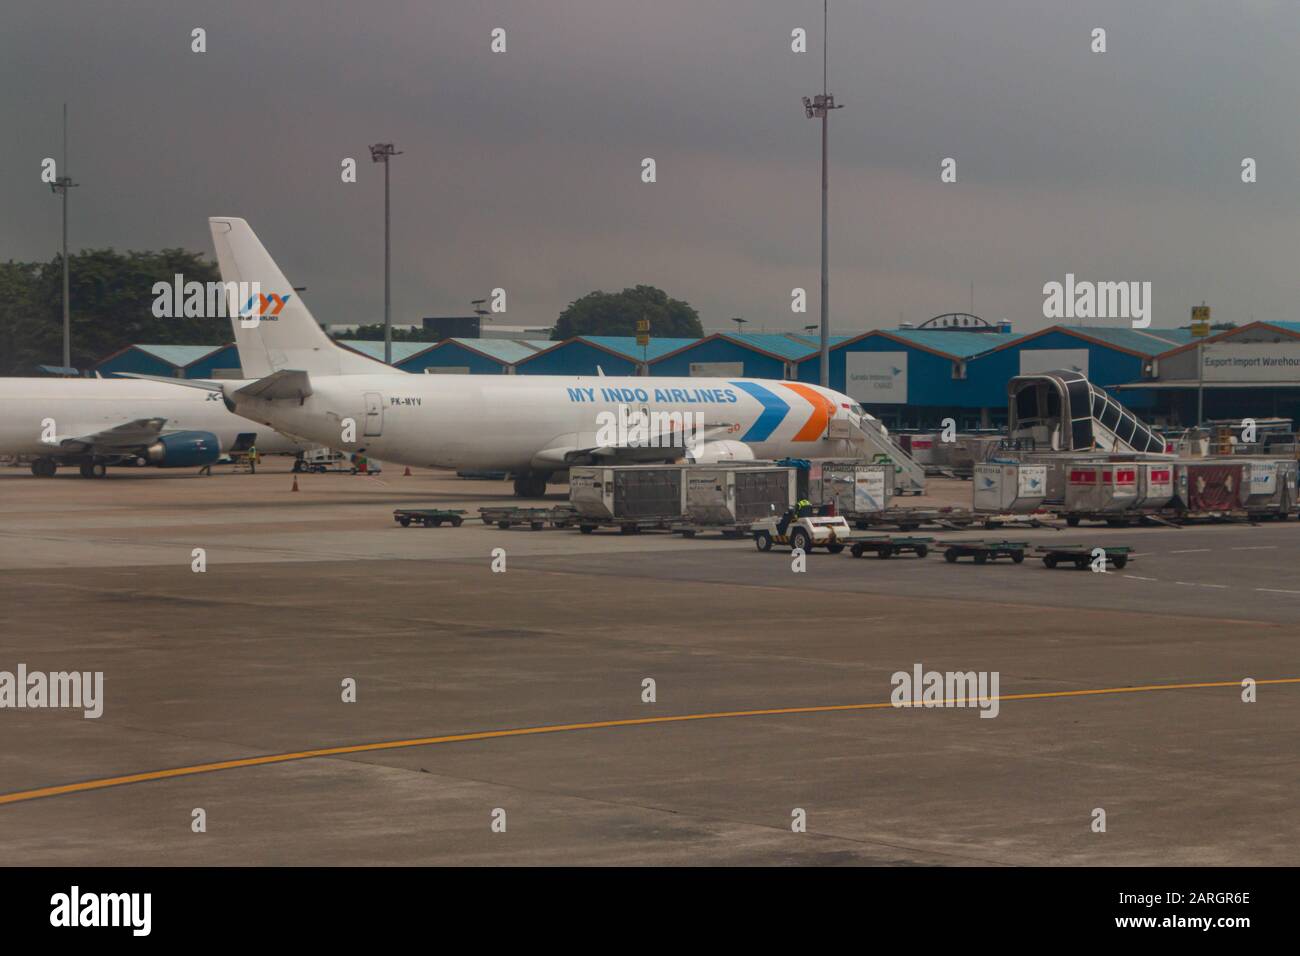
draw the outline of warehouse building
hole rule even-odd
[[[678,350],[698,340],[683,338],[652,338],[643,348],[633,336],[587,336],[583,335],[560,342],[547,342],[548,348],[520,364],[518,374],[573,375],[595,375],[601,372],[608,376],[633,376],[645,374],[647,366],[651,366],[660,357]]]
[[[819,345],[814,337],[789,333],[759,333],[741,334],[715,333],[702,339],[686,341],[682,346],[650,362],[650,373],[655,376],[684,377],[740,377],[794,379],[797,362],[806,357],[818,354]],[[832,338],[832,343],[842,342],[849,337],[841,335]]]
[[[428,347],[404,361],[399,367],[412,372],[432,374],[514,374],[519,363],[537,354],[554,344],[547,340],[464,338],[451,338]]]
[[[230,344],[211,346],[133,344],[120,349],[101,360],[92,369],[105,378],[122,372],[180,378],[238,378],[242,375],[236,345]]]
[[[986,388],[982,394],[969,379],[969,368],[974,358],[1016,338],[1013,334],[994,330],[969,331],[941,328],[868,331],[833,344],[830,353],[830,386],[853,397],[870,412],[893,428],[916,428],[936,426],[945,418],[952,417],[961,428],[979,427],[982,412],[988,413],[994,394]],[[796,363],[796,378],[809,383],[819,382],[820,356],[816,350]],[[1001,399],[996,402],[1005,416],[1005,382],[1002,383]]]
[[[1172,348],[1156,356],[1150,375],[1117,386],[1116,392],[1124,403],[1149,408],[1146,418],[1165,426],[1189,426],[1199,421],[1247,418],[1288,418],[1300,422],[1300,321],[1257,321]]]
[[[1150,376],[1160,354],[1189,342],[1192,334],[1186,329],[1135,329],[1124,327],[1089,327],[1057,325],[1043,330],[1012,338],[971,360],[968,371],[972,399],[996,410],[988,416],[993,424],[1004,424],[1007,399],[1006,384],[1012,377],[1057,369],[1073,370],[1085,375],[1093,384],[1109,389]],[[1136,393],[1120,399],[1143,415],[1152,407],[1147,395]]]

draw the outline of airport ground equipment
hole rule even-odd
[[[838,554],[855,539],[849,525],[842,516],[817,516],[792,517],[782,533],[781,518],[770,516],[755,523],[750,530],[759,551],[769,551],[776,545],[787,545],[792,549],[800,549],[806,554],[810,554],[814,548],[823,547],[831,554]]]
[[[876,537],[854,539],[850,549],[851,556],[858,559],[869,553],[874,553],[879,559],[887,559],[897,554],[912,553],[919,558],[925,558],[934,539],[933,537],[901,536],[882,536]]]
[[[578,523],[578,514],[569,506],[557,506],[549,508],[536,508],[501,506],[479,507],[479,516],[485,525],[494,525],[503,530],[518,526],[527,526],[533,530],[541,530],[547,526],[555,528],[570,528]]]
[[[879,527],[894,527],[901,531],[913,531],[927,525],[940,527],[949,530],[958,530],[971,526],[978,518],[968,509],[947,506],[935,508],[892,507],[878,513],[853,516],[852,525],[861,531]]]
[[[974,465],[972,491],[974,511],[978,513],[1009,514],[1033,512],[1043,507],[1045,501],[1047,472],[1046,466],[1019,462],[987,462]]]
[[[888,463],[871,463],[859,460],[821,459],[807,462],[808,467],[800,473],[799,497],[806,498],[815,506],[833,505],[835,514],[843,516],[852,524],[859,520],[886,511],[894,495],[896,475],[895,469]]]
[[[1047,568],[1052,569],[1062,564],[1071,564],[1078,569],[1085,569],[1091,566],[1097,546],[1077,544],[1064,545],[1038,546],[1035,551]],[[1108,546],[1101,548],[1104,552],[1107,563],[1117,569],[1123,569],[1128,563],[1132,549],[1127,546]]]
[[[1246,503],[1250,494],[1245,465],[1238,461],[1208,460],[1179,461],[1175,465],[1175,506],[1184,520],[1212,518],[1246,517]]]
[[[1290,459],[1257,459],[1253,456],[1239,456],[1245,470],[1245,479],[1249,489],[1245,507],[1248,515],[1253,519],[1271,519],[1286,520],[1297,508],[1297,461]]]
[[[863,457],[876,464],[892,463],[895,469],[895,489],[898,494],[923,494],[925,489],[926,468],[913,459],[886,430],[882,423],[872,417],[861,417],[857,422],[856,434],[839,434],[837,430],[852,430],[849,422],[832,419],[828,424],[830,438],[845,437],[863,450]]]
[[[1017,565],[1024,561],[1025,553],[1029,546],[1028,542],[966,540],[960,541],[939,542],[937,546],[943,548],[945,560],[949,563],[956,563],[961,557],[971,557],[976,564],[984,564],[1002,557],[1010,558]]]
[[[684,471],[686,507],[685,513],[691,525],[698,526],[742,527],[776,512],[783,513],[794,506],[798,498],[797,477],[795,468],[772,464],[739,462],[695,465]]]
[[[394,520],[403,527],[408,527],[413,523],[426,528],[438,527],[445,523],[457,527],[463,523],[464,510],[452,509],[395,509],[393,513]]]
[[[668,525],[687,517],[686,484],[685,472],[692,466],[684,465],[625,465],[621,466],[574,466],[569,471],[570,503],[584,523],[593,528],[602,524],[618,524],[630,527]]]
[[[1085,375],[1075,370],[1053,370],[1013,377],[1008,382],[1008,433],[1012,439],[1029,438],[1045,451],[1082,451],[1133,452],[1163,454],[1166,450],[1166,440],[1103,390],[1091,384]]]

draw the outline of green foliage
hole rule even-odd
[[[179,249],[120,253],[111,249],[87,250],[70,257],[71,364],[83,371],[114,351],[131,344],[223,344],[233,339],[229,319],[158,318],[153,315],[154,282],[172,282],[178,272],[187,281],[219,281],[217,265],[198,254]],[[47,263],[0,262],[0,375],[29,376],[38,374],[37,365],[62,365],[62,263],[58,257]]]
[[[561,314],[551,334],[553,341],[582,335],[635,336],[637,320],[645,318],[650,320],[650,334],[655,337],[701,337],[703,333],[698,313],[686,302],[670,298],[665,292],[652,286],[640,285],[616,293],[594,291],[572,302]]]

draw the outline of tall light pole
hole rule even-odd
[[[390,194],[389,161],[390,157],[401,154],[391,142],[369,145],[373,163],[384,163],[384,211],[385,251],[384,308],[384,362],[391,365],[392,361],[392,337],[390,305],[391,301],[390,218]]]
[[[829,111],[842,107],[835,104],[833,96],[828,93],[827,76],[828,21],[827,0],[824,0],[823,81],[823,93],[811,98],[803,97],[806,116],[810,118],[819,118],[822,122],[821,179],[821,233],[820,358],[820,384],[824,387],[829,387],[829,319],[828,296],[829,292],[828,269],[828,169],[827,152]]]
[[[737,327],[737,335],[742,334],[743,330],[743,325],[748,323],[748,320],[742,317],[739,316],[733,317],[729,320],[736,323]]]
[[[67,161],[67,107],[66,102],[63,106],[63,137],[62,174],[51,185],[52,192],[62,196],[62,306],[63,328],[63,354],[62,363],[65,377],[71,374],[66,370],[71,368],[70,326],[70,292],[68,248],[68,189],[78,186],[68,174]]]

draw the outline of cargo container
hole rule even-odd
[[[686,514],[686,483],[683,476],[689,465],[630,465],[626,466],[576,466],[570,469],[570,502],[580,516],[607,522],[629,521],[634,522],[652,519],[677,520]]]
[[[1032,512],[1043,506],[1046,489],[1047,468],[1043,465],[1020,463],[982,463],[974,465],[973,484],[973,507],[976,512],[1002,514]]]
[[[1224,514],[1244,511],[1249,492],[1249,484],[1245,479],[1245,465],[1238,463],[1229,463],[1215,460],[1178,462],[1175,466],[1176,494],[1175,499],[1177,506],[1190,514]]]
[[[998,457],[1021,461],[1022,463],[1041,465],[1045,468],[1045,485],[1044,504],[1064,505],[1070,469],[1075,465],[1104,461],[1105,453],[1006,452],[1000,452]]]
[[[874,514],[885,511],[894,495],[895,470],[892,466],[865,463],[859,460],[825,460],[811,460],[805,495],[813,505],[834,504],[837,514],[848,516]]]
[[[1247,482],[1249,491],[1245,506],[1251,514],[1274,514],[1286,517],[1296,508],[1296,495],[1297,461],[1287,460],[1249,460],[1242,463],[1248,474]]]
[[[1175,494],[1175,468],[1173,462],[1138,462],[1138,497],[1134,504],[1136,508],[1146,511],[1155,511],[1165,508],[1173,502]]]
[[[935,458],[934,446],[939,442],[939,436],[935,434],[912,434],[897,436],[900,445],[916,463],[923,465],[934,464]]]
[[[796,469],[790,467],[737,463],[693,466],[684,470],[685,490],[685,513],[693,524],[705,526],[743,526],[774,514],[781,514],[795,506],[797,499]]]
[[[1064,510],[1067,514],[1114,514],[1133,510],[1139,498],[1139,462],[1108,462],[1077,464],[1070,468],[1066,490]]]

